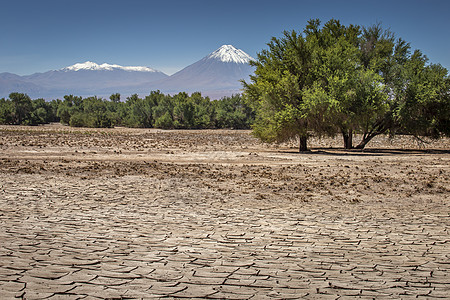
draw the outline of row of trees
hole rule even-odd
[[[208,97],[204,97],[199,93],[181,93],[171,96],[156,91],[143,98],[135,94],[129,97],[124,101],[120,101],[120,94],[112,94],[109,100],[96,97],[83,98],[78,96],[66,95],[63,100],[54,100],[48,103],[43,99],[32,100],[26,94],[18,93],[11,93],[8,99],[0,99],[0,124],[12,124],[35,125],[52,122],[59,122],[76,127],[109,127],[118,126],[172,129],[230,128],[241,129],[249,128],[254,118],[253,111],[244,102],[240,95],[235,95],[212,101]]]
[[[0,98],[0,124],[35,125],[58,121],[57,113],[58,107],[61,102],[60,100],[55,100],[51,102],[47,102],[43,99],[30,100],[30,97],[22,93],[11,93],[8,99]]]
[[[245,97],[256,113],[256,119],[253,127],[255,135],[265,141],[278,142],[298,138],[300,142],[299,151],[307,151],[307,139],[311,134],[331,136],[342,133],[345,148],[354,148],[352,138],[355,132],[362,133],[362,139],[355,148],[364,148],[373,137],[386,133],[392,134],[401,133],[437,138],[443,135],[450,135],[450,81],[446,69],[437,64],[429,64],[427,58],[418,50],[411,53],[410,45],[402,39],[396,39],[393,34],[379,25],[363,28],[353,25],[345,26],[336,20],[331,20],[321,27],[319,20],[310,20],[303,33],[287,32],[280,38],[272,38],[267,50],[260,52],[253,64],[256,68],[255,75],[250,77],[250,82],[243,82]]]

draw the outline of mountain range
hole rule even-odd
[[[31,98],[60,99],[65,95],[71,94],[85,97],[94,95],[107,98],[114,93],[120,93],[123,97],[136,93],[142,96],[147,95],[154,90],[159,90],[164,93],[173,94],[180,92],[186,92],[190,93],[199,91],[204,95],[216,99],[240,92],[241,86],[240,79],[247,79],[254,72],[254,68],[249,65],[249,61],[254,59],[245,52],[230,45],[223,45],[218,49],[196,62],[170,76],[160,71],[148,67],[134,66],[122,66],[114,64],[98,64],[90,61],[79,63],[57,70],[23,76],[9,73],[0,73],[0,97],[8,97],[9,93],[14,92],[27,93]]]

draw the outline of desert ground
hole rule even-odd
[[[363,151],[343,150],[341,138],[310,139],[311,152],[298,153],[296,144],[267,145],[252,137],[250,131],[216,130],[165,131],[154,129],[87,129],[52,124],[38,127],[0,126],[0,299],[120,299],[175,298],[202,299],[423,299],[450,298],[450,139],[420,144],[408,136],[378,137]]]

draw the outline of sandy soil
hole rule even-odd
[[[313,299],[377,298],[450,298],[450,139],[419,145],[409,137],[376,138],[365,151],[348,151],[341,149],[341,139],[311,139],[312,152],[299,154],[295,144],[266,145],[251,137],[249,131],[214,130],[190,131],[167,131],[151,129],[97,129],[73,128],[54,124],[36,127],[0,126],[0,299],[24,298],[29,299],[136,299],[145,298],[282,299],[300,298]]]

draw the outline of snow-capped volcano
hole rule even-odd
[[[199,91],[206,95],[213,95],[216,97],[230,96],[228,95],[239,93],[242,86],[240,79],[248,79],[249,76],[254,73],[254,67],[250,66],[249,61],[254,59],[243,51],[230,45],[223,45],[218,49],[196,62],[169,77],[150,84],[152,90],[160,90],[165,93],[188,92],[194,92]]]
[[[253,58],[243,51],[239,49],[236,49],[234,46],[230,45],[222,45],[220,48],[208,55],[205,59],[217,59],[223,62],[230,62],[242,64],[248,64],[250,60],[254,60]]]
[[[100,65],[96,63],[89,61],[87,61],[83,63],[78,63],[61,69],[61,71],[70,71],[89,70],[93,71],[106,70],[106,71],[121,70],[133,72],[157,72],[157,71],[148,67],[138,66],[120,66],[120,65],[104,63]]]

